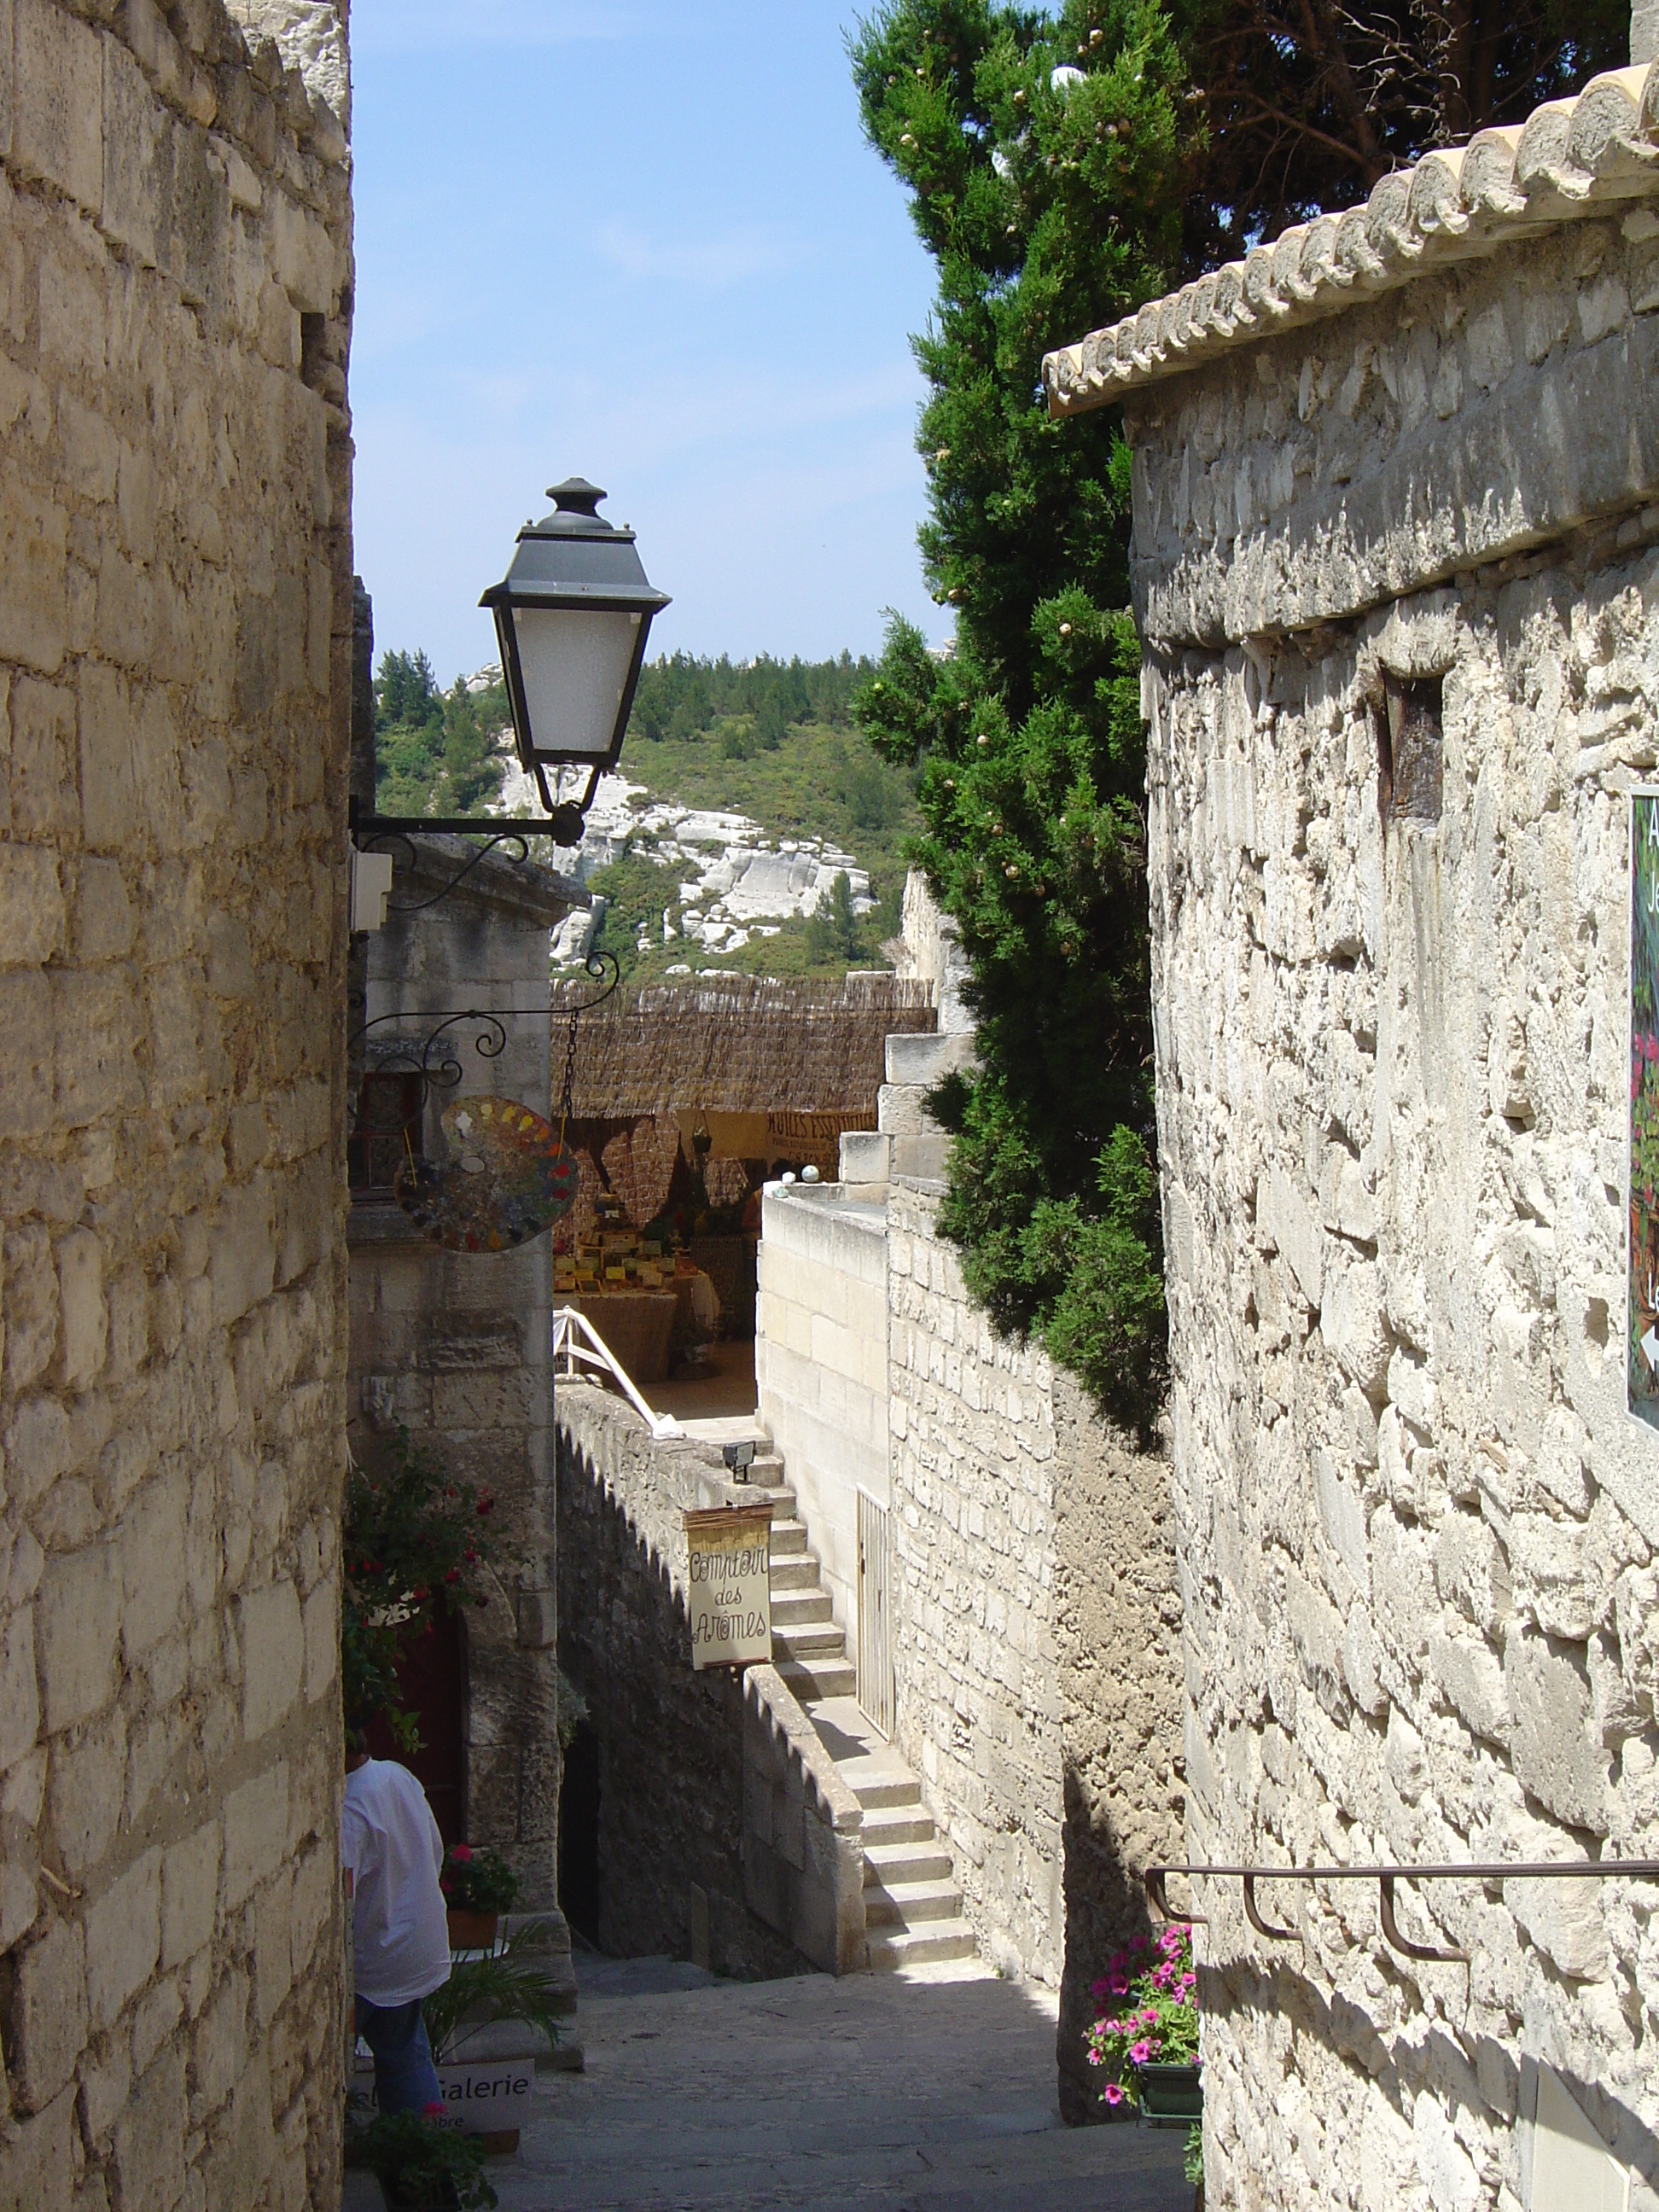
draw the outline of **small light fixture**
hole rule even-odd
[[[750,1482],[750,1470],[756,1455],[756,1446],[752,1439],[725,1443],[723,1447],[724,1460],[735,1481],[744,1484]]]
[[[631,529],[617,527],[596,514],[605,491],[574,477],[549,489],[556,510],[538,522],[526,524],[505,580],[484,592],[479,603],[494,612],[520,761],[534,780],[558,844],[577,845],[600,775],[615,767],[621,749],[653,620],[671,601],[647,580]],[[568,766],[590,771],[581,800],[556,805],[545,772]]]

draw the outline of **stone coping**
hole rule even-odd
[[[761,1662],[744,1669],[744,1698],[756,1715],[771,1731],[775,1748],[801,1771],[803,1788],[811,1810],[836,1832],[858,1836],[863,1826],[863,1808],[857,1796],[839,1773],[822,1737],[774,1665]]]
[[[1379,181],[1365,204],[1287,228],[1279,239],[1045,357],[1042,371],[1051,417],[1081,413],[1280,331],[1325,319],[1450,264],[1480,257],[1502,243],[1659,193],[1659,63],[1603,74],[1576,97],[1543,104],[1523,124],[1480,131],[1464,146],[1436,150]]]

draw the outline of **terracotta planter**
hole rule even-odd
[[[1188,2129],[1203,2117],[1201,2069],[1200,2064],[1151,2062],[1136,2068],[1139,2094],[1139,2110],[1143,2125]]]
[[[492,1950],[495,1943],[499,1917],[498,1913],[453,1908],[447,1913],[448,1939],[452,1950]]]

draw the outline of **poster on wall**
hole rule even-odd
[[[1631,1057],[1626,1353],[1628,1410],[1635,1418],[1659,1429],[1659,792],[1632,793],[1631,825],[1632,884],[1630,1006]]]

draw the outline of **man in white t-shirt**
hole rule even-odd
[[[396,1762],[371,1759],[361,1735],[349,1739],[341,1847],[342,1864],[353,1874],[356,2028],[374,2055],[376,2100],[380,2112],[422,2112],[440,2100],[439,2087],[422,2012],[422,2000],[448,1979],[451,1968],[446,1906],[439,1882],[445,1848],[425,1794],[413,1774]]]

